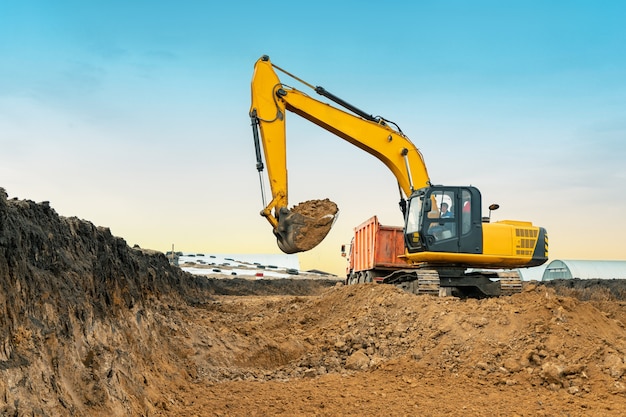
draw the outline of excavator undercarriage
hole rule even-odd
[[[420,268],[416,269],[397,270],[385,276],[373,279],[374,282],[394,285],[408,292],[421,295],[426,294],[438,296],[454,296],[462,298],[485,298],[511,295],[522,291],[522,281],[519,273],[512,271],[501,272],[481,271],[466,272],[463,268]]]

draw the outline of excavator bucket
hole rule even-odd
[[[274,231],[279,248],[285,253],[289,254],[306,251],[314,248],[323,240],[333,226],[338,214],[338,208],[336,204],[328,199],[322,200],[310,200],[299,204],[290,210],[285,207],[281,207],[278,211],[278,224]]]

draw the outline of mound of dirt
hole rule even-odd
[[[340,285],[331,280],[247,280],[194,276],[170,265],[162,253],[129,247],[123,239],[112,236],[109,230],[79,219],[59,217],[47,203],[11,200],[0,189],[0,415],[75,416],[340,416],[369,415],[480,416],[488,414],[514,416],[626,416],[626,306],[618,283],[599,282],[574,288],[572,283],[527,284],[521,295],[481,300],[417,296],[383,284]]]
[[[374,284],[332,287],[317,297],[224,297],[214,304],[214,327],[205,329],[204,337],[222,356],[213,356],[200,369],[202,380],[209,381],[209,397],[199,399],[189,408],[201,416],[201,409],[220,410],[221,415],[242,415],[259,410],[275,415],[484,415],[493,412],[497,415],[622,415],[626,410],[625,358],[626,337],[624,304],[618,301],[598,305],[563,296],[544,286],[528,285],[522,294],[495,299],[475,300],[411,295],[392,286]]]
[[[542,284],[555,289],[558,294],[565,295],[577,298],[581,300],[591,300],[595,301],[608,300],[626,300],[626,280],[622,279],[576,279],[567,280],[563,279],[544,282]]]
[[[204,303],[209,300],[206,278],[199,279],[172,267],[162,253],[130,248],[123,239],[112,236],[110,230],[76,218],[64,218],[57,215],[47,202],[37,204],[31,201],[7,200],[5,189],[0,189],[0,371],[0,415],[93,415],[92,410],[102,410],[105,415],[141,415],[150,411],[159,395],[149,393],[163,374],[155,365],[162,356],[162,329],[171,320],[165,316],[169,305]]]
[[[311,279],[252,279],[238,278],[230,279],[207,277],[211,294],[220,295],[253,296],[252,295],[264,296],[275,295],[299,295],[306,296],[318,294],[327,288],[336,285],[339,281],[332,279],[321,279],[317,278]]]

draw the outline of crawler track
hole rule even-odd
[[[520,274],[517,272],[509,271],[511,272],[498,272],[498,278],[500,279],[501,289],[501,296],[508,296],[522,292],[522,280]]]

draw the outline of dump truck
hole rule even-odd
[[[354,234],[349,245],[341,245],[341,255],[347,259],[346,276],[346,284],[375,282],[395,271],[405,269],[417,268],[418,267],[407,262],[403,256],[405,249],[403,227],[384,225],[379,222],[378,216],[374,216],[359,225],[354,230]]]

